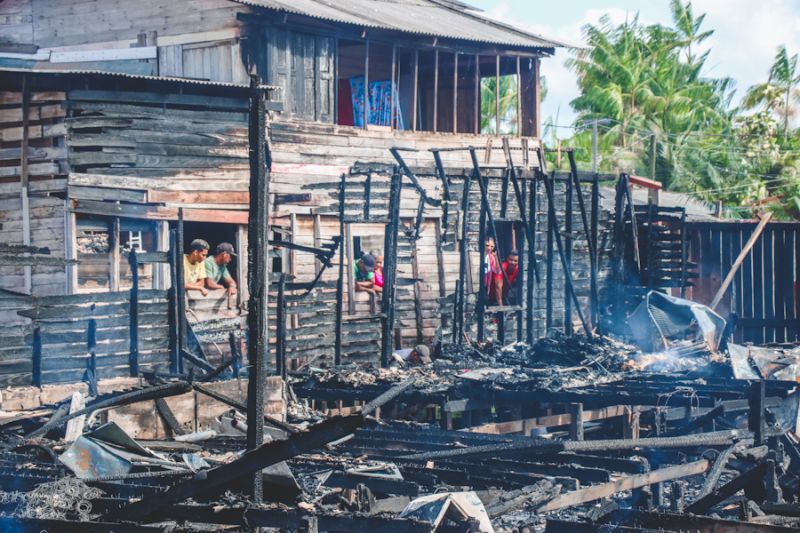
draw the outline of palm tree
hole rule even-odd
[[[713,30],[705,31],[699,31],[706,16],[705,13],[694,19],[693,12],[692,3],[688,1],[685,5],[679,0],[670,0],[670,8],[675,26],[675,28],[681,39],[680,44],[686,48],[686,59],[688,64],[693,64],[694,60],[692,53],[692,45],[702,43],[714,33]]]
[[[517,84],[516,75],[501,75],[499,79],[499,102],[501,133],[515,134],[517,123],[516,117],[517,105]],[[487,134],[497,134],[496,129],[497,101],[495,96],[497,92],[497,79],[493,76],[481,79],[481,109],[480,132]]]
[[[745,109],[761,108],[777,115],[782,119],[784,141],[788,141],[789,129],[789,119],[796,114],[797,108],[791,104],[800,102],[800,92],[797,87],[800,82],[800,72],[798,72],[798,55],[789,56],[785,46],[781,45],[778,49],[774,60],[769,72],[769,78],[767,82],[752,86],[747,92],[742,103]]]

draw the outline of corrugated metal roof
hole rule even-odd
[[[48,68],[44,69],[31,69],[0,66],[0,72],[67,75],[97,75],[160,82],[172,82],[186,84],[219,87],[226,87],[242,89],[248,89],[250,85],[218,81],[172,77],[145,75],[121,72],[90,69],[75,70],[55,69]],[[277,89],[277,87],[269,85],[260,85],[259,88],[266,90],[272,90]]]
[[[568,47],[572,45],[543,37],[484,17],[475,11],[466,9],[463,3],[446,0],[233,0],[246,5],[283,11],[330,21],[366,27],[479,42],[537,48]]]

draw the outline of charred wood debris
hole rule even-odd
[[[800,526],[800,447],[797,436],[798,384],[766,373],[790,365],[791,351],[762,349],[747,356],[739,346],[721,348],[695,340],[672,341],[667,352],[645,355],[638,347],[604,336],[554,334],[533,344],[440,346],[431,365],[410,368],[338,367],[289,374],[286,422],[266,415],[264,444],[246,452],[246,405],[208,389],[209,376],[146,374],[139,388],[94,396],[83,409],[70,409],[70,400],[0,418],[0,531],[200,531],[204,530],[381,531],[787,531]],[[228,431],[190,433],[176,423],[164,399],[191,391],[230,405]],[[103,411],[141,402],[152,402],[174,437],[169,440],[134,440],[113,422],[104,422]],[[264,501],[255,504],[251,496],[253,476],[262,473]],[[230,372],[216,370],[210,379],[232,379]]]

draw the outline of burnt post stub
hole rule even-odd
[[[344,284],[345,241],[345,227],[344,222],[345,200],[346,176],[343,172],[340,176],[339,193],[339,235],[340,241],[339,245],[338,270],[338,275],[336,285],[335,330],[334,353],[334,366],[341,365],[342,339],[342,322],[344,301],[343,300]]]
[[[138,303],[139,297],[139,279],[137,255],[136,250],[132,249],[128,255],[128,260],[132,276],[132,285],[130,291],[129,324],[130,345],[129,352],[129,371],[131,377],[137,377],[139,373],[138,313],[139,307]]]
[[[388,367],[393,348],[393,339],[396,293],[397,251],[398,232],[400,221],[400,208],[402,175],[397,167],[391,176],[389,210],[389,221],[385,229],[384,246],[384,254],[386,258],[384,269],[384,284],[382,294],[382,306],[381,365],[384,368]]]
[[[765,381],[760,380],[751,383],[750,387],[748,429],[754,434],[754,446],[760,446],[764,444],[765,424],[764,414],[765,392]]]

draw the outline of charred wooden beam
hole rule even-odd
[[[737,430],[730,430],[675,437],[659,438],[621,439],[581,441],[554,441],[547,439],[536,439],[516,440],[495,444],[481,445],[451,450],[436,451],[402,456],[403,459],[424,460],[434,460],[455,457],[484,456],[495,456],[523,451],[530,453],[548,453],[565,451],[580,452],[601,452],[613,450],[628,450],[636,448],[687,448],[703,446],[721,446],[730,445],[739,440],[750,437],[750,433]]]
[[[266,379],[266,361],[268,354],[268,300],[270,265],[270,248],[268,236],[270,207],[269,194],[269,172],[271,164],[266,137],[266,117],[265,94],[260,85],[258,76],[252,75],[250,81],[250,98],[248,132],[250,172],[248,226],[248,286],[250,293],[247,319],[249,332],[248,357],[250,367],[247,402],[247,448],[252,451],[261,447],[264,439],[264,390]],[[263,493],[263,481],[259,471],[254,471],[252,482],[254,500],[260,503]]]
[[[547,512],[583,504],[610,496],[619,492],[647,486],[653,484],[691,476],[701,474],[706,471],[709,466],[709,460],[700,460],[688,464],[671,466],[645,473],[625,477],[611,482],[591,486],[561,495],[538,508],[537,512]]]
[[[318,448],[329,442],[339,439],[351,433],[363,423],[363,417],[359,415],[347,417],[333,417],[313,426],[307,430],[293,435],[287,439],[268,442],[248,451],[238,459],[204,472],[195,478],[178,484],[165,491],[144,498],[136,502],[106,514],[104,518],[116,520],[134,516],[141,520],[145,520],[161,510],[192,497],[204,495],[211,495],[229,485],[236,480],[248,476],[261,476],[262,469],[298,455]]]
[[[368,415],[373,413],[380,407],[393,400],[402,394],[416,383],[416,377],[411,377],[383,393],[362,407],[361,414],[364,415]]]

